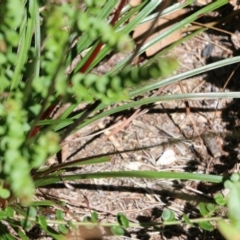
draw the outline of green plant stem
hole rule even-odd
[[[176,221],[172,221],[156,222],[151,222],[129,223],[129,227],[142,228],[140,227],[166,226],[175,225],[186,224],[184,220],[180,220]],[[96,226],[100,227],[104,227],[119,226],[119,223],[101,222],[98,223],[84,222],[71,221],[71,223],[75,225],[76,226],[81,226],[92,227]],[[192,223],[198,223],[206,221],[212,221],[227,220],[227,219],[220,217],[209,217],[207,218],[202,218],[190,219],[188,220]],[[54,220],[46,219],[48,224],[62,224],[67,225],[69,222],[70,221],[58,220]],[[21,220],[26,218],[23,216],[17,215],[13,217],[15,218],[13,219],[17,219]],[[36,223],[37,221],[37,219],[33,218],[28,218],[28,220],[33,222]]]

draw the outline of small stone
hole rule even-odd
[[[168,149],[165,150],[165,151],[157,161],[156,164],[157,166],[162,165],[168,165],[173,163],[177,160],[175,152],[170,148]]]

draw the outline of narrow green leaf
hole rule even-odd
[[[29,238],[19,229],[18,228],[18,233],[19,237],[23,240],[29,240]]]
[[[44,126],[51,125],[55,125],[54,128],[56,131],[60,129],[73,123],[73,120],[71,119],[48,119],[44,120],[38,121],[38,126]]]
[[[36,56],[34,72],[34,77],[39,77],[40,69],[40,65],[41,47],[41,32],[40,19],[40,15],[39,8],[38,4],[35,4],[34,14],[35,18],[35,31],[34,38],[36,52]]]
[[[0,239],[3,240],[15,240],[15,239],[9,232],[7,227],[1,222],[0,223]]]
[[[202,8],[198,11],[185,18],[167,29],[157,36],[149,41],[143,46],[142,47],[139,52],[138,55],[142,54],[146,49],[150,47],[154,44],[165,38],[176,31],[183,27],[199,18],[202,15],[212,11],[228,3],[228,1],[226,0],[218,0]],[[107,73],[112,74],[115,72],[119,71],[127,62],[131,57],[131,55],[130,55],[116,65],[117,66]],[[138,14],[138,16],[133,19],[139,21],[138,18],[142,18],[141,13],[142,15],[145,8]],[[152,6],[150,5],[155,3],[153,2],[155,1],[151,1],[146,7],[146,9]],[[132,21],[128,24],[131,25],[135,23],[136,22]],[[149,14],[145,15],[146,16]]]
[[[63,174],[65,170],[64,169],[66,169],[70,167],[85,165],[93,164],[97,164],[106,162],[110,161],[110,157],[108,156],[106,157],[100,157],[94,158],[90,157],[85,159],[79,159],[61,164],[56,166],[52,166],[45,169],[42,169],[37,173],[42,176],[43,175],[48,175],[53,172],[54,173],[50,175],[53,176],[53,175],[58,176],[59,174]],[[37,180],[37,174],[35,174],[36,178]],[[42,178],[40,178],[39,180],[40,182]],[[63,169],[64,170],[58,171],[61,169]]]
[[[143,7],[139,13],[127,24],[125,26],[121,31],[127,34],[131,32],[139,23],[153,11],[156,7],[158,3],[158,1],[156,0],[152,0],[154,1],[151,1]],[[94,60],[89,69],[91,69],[101,61],[110,51],[109,47],[107,46],[105,46]],[[79,66],[77,66],[75,70],[75,73],[79,68]],[[123,65],[128,61],[124,61],[124,62],[125,63],[120,66],[123,67]],[[128,58],[125,59],[129,59],[129,56]]]
[[[11,208],[19,214],[25,216],[26,218],[27,215],[26,210],[22,209],[23,208],[19,205],[21,204],[13,204],[15,205],[11,205]]]
[[[65,237],[57,232],[56,230],[47,225],[47,222],[45,216],[42,215],[38,217],[38,222],[41,228],[42,229],[52,237],[54,238],[52,239],[61,240],[66,240],[66,237]]]
[[[103,172],[91,173],[72,175],[68,175],[56,176],[52,175],[39,178],[39,179],[35,178],[35,186],[38,187],[50,184],[52,183],[61,182],[62,177],[66,180],[88,179],[99,178],[108,178],[129,177],[143,178],[156,179],[172,179],[193,180],[206,181],[215,183],[219,183],[222,182],[223,178],[222,176],[204,174],[192,173],[185,173],[179,172],[181,173],[173,172],[166,172],[144,171],[117,171],[115,172]]]
[[[146,98],[128,103],[122,105],[103,112],[87,120],[82,124],[78,126],[76,130],[84,127],[104,117],[109,116],[112,114],[120,112],[124,110],[142,106],[146,104],[169,101],[174,100],[174,101],[183,100],[195,100],[204,99],[227,98],[240,98],[239,92],[220,92],[218,93],[212,92],[208,93],[200,93],[182,94],[162,95],[164,96]],[[201,70],[199,69],[195,69],[187,72],[189,74],[179,74],[170,78],[164,79],[166,80],[155,82],[157,83],[147,85],[143,87],[140,91],[137,90],[130,93],[132,97],[136,96],[160,87],[165,86],[172,83],[184,79],[179,75],[184,75],[185,77],[189,75],[194,76],[202,72],[194,70]],[[231,63],[240,62],[240,57],[235,57],[233,62],[232,59],[230,59],[219,61],[217,65],[219,67],[223,66],[222,65],[228,65],[227,62],[231,61]],[[202,71],[204,67],[204,72],[208,70],[212,70],[213,64],[208,65],[203,67],[201,69]],[[95,110],[102,110],[107,106],[102,104]]]
[[[93,41],[94,40],[89,39],[89,34],[88,36],[87,30],[81,37],[78,42],[77,45],[77,54],[79,54],[84,50],[88,48],[88,47],[92,45]],[[98,16],[99,19],[105,19],[112,11],[116,5],[118,1],[119,0],[110,0],[112,1],[107,1],[106,3],[101,10]],[[77,65],[74,70],[74,73],[78,72],[79,70],[83,65],[85,61],[81,60]]]
[[[133,8],[121,18],[119,20],[114,26],[114,30],[115,28],[116,30],[124,23],[128,21],[129,21],[129,19],[137,13],[146,3],[144,2],[142,3],[137,6]],[[125,24],[122,29],[119,29],[123,31],[125,30],[123,29],[127,26]],[[144,17],[143,21],[140,22],[140,24],[143,23],[145,18]]]
[[[175,47],[179,45],[184,42],[189,41],[187,40],[191,39],[204,31],[208,29],[205,28],[202,28],[184,37],[177,41],[165,48],[161,51],[155,55],[150,59],[144,63],[143,64],[142,66],[146,67],[162,58],[164,56]]]
[[[33,202],[32,201],[31,206],[35,207],[38,206],[53,206],[56,204],[54,202],[47,200],[42,200],[44,201],[39,201]]]
[[[182,73],[176,75],[163,80],[158,81],[151,84],[146,85],[140,88],[132,90],[130,93],[131,98],[132,97],[140,95],[158,88],[163,87],[168,85],[190,77],[195,76],[198,74],[201,74],[210,70],[213,70],[221,67],[240,62],[240,58],[238,55],[237,57],[229,58],[216,62],[206,65],[202,67],[196,68],[192,70]]]
[[[180,3],[180,2],[177,3],[169,6],[169,7],[163,10],[160,16],[161,17],[163,17],[178,10],[183,8],[189,5],[195,1],[193,0],[187,0],[185,1]],[[140,25],[147,22],[151,21],[155,19],[158,13],[154,13],[143,19],[144,20],[139,23],[139,25]]]
[[[4,210],[0,210],[0,220],[6,219],[8,217],[5,211]]]
[[[28,6],[27,12],[26,14],[27,18],[27,22],[26,27],[22,34],[20,42],[19,52],[19,56],[17,59],[16,67],[15,68],[11,83],[10,89],[12,89],[16,88],[21,80],[22,76],[21,72],[23,69],[23,67],[26,62],[28,55],[28,51],[29,51],[32,39],[35,22],[35,15],[33,14],[36,8],[37,1],[31,0],[30,0]]]

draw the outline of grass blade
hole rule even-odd
[[[35,182],[36,187],[46,186],[46,185],[58,182],[62,182],[61,177],[65,180],[70,180],[93,179],[93,178],[97,179],[102,178],[115,178],[124,177],[124,178],[128,177],[132,178],[133,177],[139,178],[158,179],[175,179],[188,180],[205,181],[213,183],[220,183],[224,180],[222,176],[218,176],[206,174],[192,173],[187,173],[165,172],[143,171],[119,171],[117,172],[106,172],[94,173],[84,174],[60,176],[49,176],[43,177],[40,179],[36,179]]]

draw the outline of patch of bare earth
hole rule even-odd
[[[143,170],[206,173],[225,175],[237,170],[239,166],[238,153],[239,141],[239,101],[230,99],[210,100],[201,99],[194,101],[179,101],[159,102],[137,109],[132,109],[101,120],[79,131],[69,139],[64,158],[68,161],[85,157],[128,150],[135,151],[118,154],[112,154],[111,160],[107,163],[92,165],[87,165],[74,172],[79,174],[95,172],[130,170]],[[59,207],[66,213],[66,220],[75,220],[80,221],[92,211],[96,211],[101,222],[116,222],[116,215],[120,212],[124,213],[132,223],[161,221],[161,214],[164,208],[168,208],[174,211],[177,219],[181,219],[184,212],[191,218],[201,217],[197,208],[199,202],[213,202],[213,194],[217,191],[214,185],[193,181],[175,181],[163,179],[120,178],[112,179],[104,179],[83,180],[66,184],[61,184],[39,191],[39,197],[61,200],[66,202],[65,208]],[[205,32],[175,48],[173,54],[178,56],[181,67],[178,72],[184,72],[221,59],[229,58],[239,53],[239,33],[232,27],[234,19],[232,22],[223,27],[233,35],[224,34],[215,30]],[[109,230],[98,228],[91,230],[82,227],[69,235],[69,239],[198,239],[223,239],[217,231],[209,232],[187,225],[163,227],[160,231],[153,228],[130,228],[125,237],[117,237],[109,236]],[[147,96],[182,93],[205,92],[238,91],[240,86],[239,81],[239,73],[235,66],[228,66],[180,82],[151,92]],[[230,77],[229,83],[224,89],[224,85]],[[119,60],[116,54],[114,59]],[[233,71],[237,71],[232,76]]]

